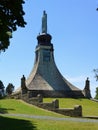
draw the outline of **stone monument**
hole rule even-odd
[[[44,97],[72,97],[77,98],[84,97],[83,91],[73,85],[67,80],[64,78],[58,69],[54,60],[54,48],[52,42],[51,44],[52,37],[51,35],[47,33],[47,15],[45,11],[43,12],[42,21],[42,31],[37,37],[38,44],[37,45],[35,49],[35,59],[34,66],[29,76],[26,81],[26,87],[29,92],[29,97],[33,97],[39,95],[37,94],[41,94]]]

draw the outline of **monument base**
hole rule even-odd
[[[65,97],[72,98],[84,98],[84,96],[82,92],[83,91],[65,91],[67,92],[63,91],[59,91],[45,90],[34,90],[30,91],[30,89],[28,93],[29,93],[29,98],[34,97],[35,97],[39,94],[40,94],[44,97],[45,97],[49,98],[47,97],[54,98],[61,98]]]

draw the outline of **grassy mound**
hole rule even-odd
[[[4,99],[0,100],[0,113],[5,113],[3,114],[9,113],[18,114],[22,114],[37,115],[42,115],[55,116],[60,117],[58,116],[62,117],[64,115],[57,114],[53,112],[48,111],[37,107],[33,105],[28,104],[23,101],[19,100],[11,99]]]
[[[65,121],[45,119],[31,119],[20,117],[5,117],[0,116],[0,128],[3,130],[98,130],[98,123],[90,122],[78,122],[76,121],[72,122],[71,120]],[[18,113],[22,114],[39,115],[45,115],[59,117],[63,117],[63,116],[49,111],[38,108],[32,105],[30,105],[26,103],[19,100],[10,99],[6,99],[4,100],[0,100],[0,112],[3,113]],[[82,105],[83,107],[83,114],[86,115],[92,115],[97,116],[98,114],[98,103],[85,99],[76,99],[63,98],[59,99],[60,103],[60,107],[63,108],[70,108],[75,106],[73,105]],[[54,99],[49,98],[45,98],[44,101],[45,102],[50,102]]]

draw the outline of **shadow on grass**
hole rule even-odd
[[[14,112],[14,109],[12,109],[0,108],[0,112],[1,114],[5,114],[8,113],[8,110],[13,110]]]
[[[2,127],[2,130],[37,130],[36,127],[36,125],[27,120],[19,119],[15,119],[7,117],[0,116],[0,130]]]

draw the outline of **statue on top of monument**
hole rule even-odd
[[[21,79],[21,88],[24,89],[26,88],[25,80],[26,81],[24,74]]]
[[[47,15],[45,11],[43,11],[42,24],[42,33],[48,34],[47,33]]]
[[[90,82],[88,76],[85,82],[85,88],[86,90],[90,90]]]
[[[26,94],[27,93],[26,80],[25,76],[23,75],[21,79],[21,86],[22,94]]]
[[[88,76],[85,82],[85,86],[83,92],[85,97],[90,99],[91,97],[90,86],[90,82]]]

